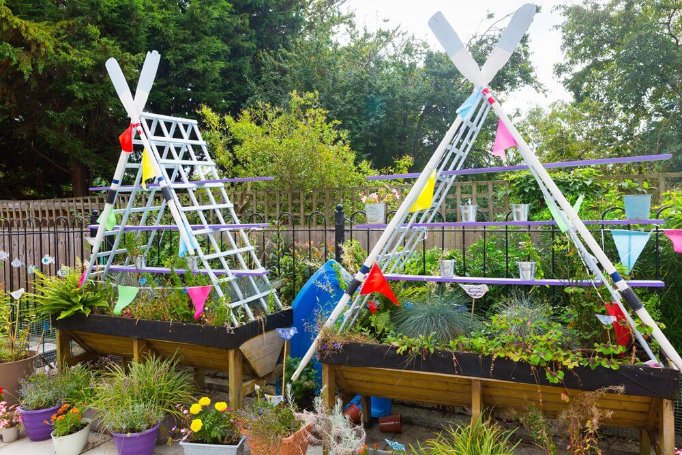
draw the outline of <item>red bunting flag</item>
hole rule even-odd
[[[139,124],[130,124],[126,129],[119,137],[119,141],[121,146],[121,150],[127,153],[133,153],[133,140],[135,135],[136,129]]]
[[[366,278],[360,291],[360,295],[367,295],[375,292],[383,295],[396,305],[399,306],[399,303],[394,293],[378,265],[375,263],[370,270]]]
[[[619,305],[615,303],[611,304],[606,303],[605,306],[608,314],[615,317],[616,320],[613,324],[617,344],[626,347],[630,345],[632,341],[631,332],[630,328],[627,324],[625,316]]]

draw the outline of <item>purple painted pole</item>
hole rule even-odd
[[[109,272],[149,273],[164,274],[168,274],[172,271],[170,268],[162,267],[149,267],[137,268],[134,266],[127,266],[113,265],[109,268]],[[267,270],[264,269],[260,270],[230,270],[229,272],[238,277],[243,277],[253,276],[251,277],[264,276],[270,272]],[[174,269],[175,273],[181,275],[187,273],[208,274],[208,271],[199,269],[199,270]],[[228,270],[214,270],[211,271],[216,275],[228,275]]]
[[[173,184],[194,184],[199,185],[217,183],[239,183],[246,182],[269,181],[275,180],[273,176],[264,176],[260,177],[251,177],[235,178],[213,179],[201,180],[185,182],[173,182],[168,185],[172,187]],[[108,186],[102,186],[98,187],[90,187],[89,191],[105,191],[111,188]],[[133,188],[132,184],[118,187],[119,190],[129,190]],[[147,187],[159,188],[159,184],[146,184]]]
[[[575,286],[588,287],[594,284],[598,286],[602,284],[599,280],[544,279],[530,280],[522,280],[518,278],[502,278],[480,277],[456,277],[448,278],[440,276],[415,275],[393,274],[386,274],[386,279],[392,281],[414,281],[427,282],[450,283],[473,284],[506,285],[548,286]],[[627,283],[632,287],[639,287],[658,288],[665,287],[664,281],[650,280],[632,280]]]
[[[500,221],[478,222],[444,222],[422,223],[415,223],[408,226],[411,228],[436,228],[449,227],[453,228],[466,227],[481,227],[504,226],[547,226],[556,225],[556,222],[552,220],[543,220],[539,221]],[[662,219],[651,219],[647,220],[584,220],[584,225],[662,225],[666,221]],[[386,227],[386,224],[359,224],[352,227],[355,229],[381,229]],[[406,227],[409,225],[403,225],[400,227]]]

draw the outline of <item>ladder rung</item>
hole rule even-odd
[[[114,254],[120,254],[127,253],[127,249],[120,249],[115,251],[111,251],[99,252],[97,255],[98,258],[107,257]]]
[[[162,136],[152,136],[148,138],[149,142],[155,145],[160,144],[158,145],[173,144],[179,144],[200,145],[198,146],[206,145],[206,142],[204,141],[190,139],[178,138],[170,138]]]
[[[215,166],[215,163],[209,161],[189,160],[162,159],[158,161],[160,165],[167,165],[165,166],[171,165],[194,166]]]
[[[235,302],[230,303],[229,305],[232,309],[233,308],[237,307],[249,302],[263,298],[269,295],[270,294],[274,293],[274,289],[269,289],[269,290],[258,293]]]
[[[227,257],[236,254],[252,251],[253,248],[250,244],[249,246],[221,252],[204,255],[204,259],[209,260],[223,257]]]
[[[222,204],[208,205],[186,206],[180,208],[183,212],[211,210],[214,209],[221,209],[232,208],[234,207],[232,203],[224,203]]]

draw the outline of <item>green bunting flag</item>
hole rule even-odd
[[[551,214],[555,221],[560,231],[564,233],[569,229],[564,220],[562,215],[563,213],[559,207],[554,205],[550,201],[545,198],[546,203],[549,209]],[[584,199],[584,195],[580,195],[573,207],[576,213],[579,213],[582,203]]]
[[[97,224],[103,224],[104,222],[106,230],[108,231],[112,230],[116,223],[117,222],[115,213],[114,212],[113,208],[109,211],[109,215],[105,222],[103,218],[104,212],[101,213],[97,220]]]
[[[126,286],[118,285],[118,300],[115,306],[114,311],[114,315],[120,315],[123,309],[129,305],[135,298],[138,293],[139,289],[138,287],[130,286]]]

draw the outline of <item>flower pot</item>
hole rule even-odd
[[[305,426],[289,437],[281,439],[280,443],[279,452],[275,448],[274,453],[271,447],[251,437],[248,430],[244,429],[241,431],[247,438],[251,455],[305,455],[307,451],[309,434],[312,428],[312,423]]]
[[[634,195],[624,195],[623,199],[626,218],[630,220],[645,220],[649,219],[652,194],[636,194]]]
[[[440,260],[440,272],[442,277],[447,278],[453,278],[455,275],[455,260]]]
[[[139,269],[144,269],[146,266],[146,261],[145,256],[140,255],[134,257],[134,265],[136,269],[141,270]]]
[[[160,423],[158,423],[153,427],[145,431],[137,433],[111,433],[119,455],[152,455],[156,444],[157,434],[159,429]]]
[[[512,217],[513,221],[522,222],[528,221],[529,212],[530,208],[530,204],[511,204],[511,209]]]
[[[31,441],[41,441],[50,439],[50,435],[53,429],[53,426],[50,422],[50,417],[57,412],[61,405],[58,405],[53,407],[39,410],[24,410],[20,407],[18,408],[22,417],[22,422],[27,435]]]
[[[13,442],[19,438],[19,425],[13,427],[7,428],[0,428],[0,436],[2,437],[2,441],[5,443]]]
[[[461,222],[475,222],[477,214],[478,206],[476,205],[467,204],[465,205],[460,205],[460,210]]]
[[[3,398],[9,405],[18,404],[19,381],[33,373],[35,369],[34,364],[38,354],[33,351],[29,351],[27,358],[17,361],[0,363],[0,384],[4,389]]]
[[[86,426],[77,432],[64,436],[54,436],[54,430],[51,434],[55,455],[79,455],[88,443],[88,438],[90,433],[91,419],[84,418],[80,421],[87,424]]]
[[[200,443],[180,442],[180,445],[183,449],[185,455],[243,455],[246,438],[243,436],[237,445],[202,444]]]
[[[682,229],[664,229],[665,234],[671,241],[673,245],[673,251],[679,254],[682,254]]]
[[[361,412],[360,407],[353,403],[352,403],[343,411],[343,415],[349,419],[353,423],[357,425],[361,422]]]
[[[368,224],[382,224],[385,222],[386,204],[384,203],[374,203],[370,204],[365,204],[366,222]]]
[[[384,417],[379,418],[379,431],[386,433],[401,433],[402,429],[401,417],[399,414],[395,414]]]
[[[535,279],[536,267],[536,263],[531,261],[529,262],[525,262],[521,261],[523,262],[518,262],[519,274],[521,280],[528,281]]]

